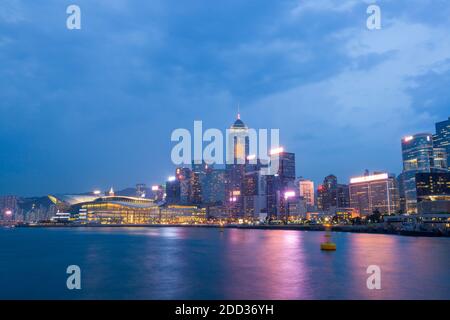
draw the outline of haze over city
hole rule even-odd
[[[364,169],[401,173],[401,137],[420,132],[434,133],[434,123],[448,119],[450,67],[450,8],[446,1],[376,1],[382,7],[382,29],[369,31],[366,26],[368,0],[326,1],[229,1],[225,3],[156,1],[78,1],[83,13],[82,30],[70,31],[66,28],[66,3],[54,0],[43,3],[5,0],[0,15],[0,142],[2,149],[0,180],[0,194],[39,195],[88,191],[97,188],[125,188],[139,182],[160,184],[175,170],[170,158],[172,131],[177,128],[193,129],[193,120],[202,120],[205,128],[226,129],[235,121],[238,103],[243,121],[252,128],[279,128],[283,147],[296,154],[297,175],[319,182],[332,172],[344,184],[350,177],[362,174]]]

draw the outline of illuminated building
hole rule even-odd
[[[276,177],[273,175],[267,175],[263,178],[265,179],[266,191],[266,195],[267,207],[266,205],[267,214],[270,218],[275,219],[277,218],[278,214],[278,206],[277,206],[279,195],[277,181]]]
[[[248,128],[240,118],[240,114],[238,114],[237,118],[229,130],[229,135],[227,138],[228,143],[227,150],[226,173],[227,174],[226,193],[226,202],[229,215],[233,218],[237,218],[243,216],[243,201],[244,185],[243,185],[245,173],[245,165],[249,152],[249,145]]]
[[[189,203],[191,204],[198,205],[202,204],[202,189],[201,180],[203,180],[204,173],[192,171],[191,173],[190,182],[190,188]]]
[[[159,202],[163,201],[165,198],[164,196],[166,192],[165,191],[165,186],[161,185],[152,185],[151,190],[151,197],[154,201]]]
[[[324,179],[320,192],[321,202],[320,200],[321,205],[320,209],[324,211],[328,211],[332,208],[338,207],[337,206],[337,177],[333,175],[329,175],[324,178]]]
[[[277,198],[279,204],[278,215],[287,215],[287,200],[284,195],[288,191],[295,189],[295,176],[296,178],[295,169],[295,153],[285,152],[284,150],[278,154],[279,160],[279,168],[278,173],[276,176],[276,180],[278,180],[278,200]]]
[[[438,148],[434,147],[433,150],[433,160],[434,168],[437,169],[442,169],[447,170],[448,166],[447,161],[447,152],[445,148]],[[438,171],[442,171],[444,170],[440,170]]]
[[[153,200],[140,197],[116,196],[100,196],[93,199],[82,196],[62,195],[64,196],[50,196],[52,201],[63,202],[67,204],[71,215],[67,220],[75,220],[76,217],[83,220],[87,218],[87,222],[91,224],[144,224],[167,223],[198,223],[205,222],[206,216],[206,209],[191,205],[159,205]],[[64,219],[68,215],[64,214]]]
[[[316,193],[316,205],[318,209],[319,210],[323,211],[323,201],[326,195],[325,194],[325,189],[323,185],[321,184],[319,184]]]
[[[296,189],[295,184],[295,154],[293,153],[287,152],[282,147],[271,150],[270,155],[272,164],[278,161],[278,170],[272,175],[264,176],[266,188],[267,214],[273,219],[281,219],[287,215],[287,202],[284,196],[285,192]]]
[[[244,179],[243,204],[244,217],[249,218],[255,218],[259,217],[260,213],[265,212],[267,204],[266,191],[266,181],[265,176],[261,174],[261,168],[259,160],[256,164],[247,164]]]
[[[166,202],[169,204],[179,204],[180,202],[180,181],[174,177],[173,180],[171,177],[166,183]]]
[[[336,191],[337,195],[336,197],[337,201],[337,208],[345,208],[350,206],[349,186],[345,184],[338,184],[337,187]]]
[[[68,210],[60,212],[69,212],[73,215],[83,213],[87,218],[88,222],[92,223],[113,224],[143,224],[156,222],[159,216],[159,206],[152,200],[139,197],[117,196],[96,196],[74,195],[57,195],[55,196],[49,195],[50,200],[58,206],[61,206]]]
[[[436,132],[436,133],[433,137],[433,144],[435,148],[444,148],[446,152],[446,157],[447,169],[450,169],[450,117],[448,118],[449,119],[435,124]]]
[[[227,138],[228,143],[227,150],[227,156],[226,160],[227,164],[245,164],[247,158],[249,154],[249,133],[248,128],[240,118],[240,114],[238,112],[237,118],[229,130],[229,135]]]
[[[338,219],[338,221],[341,220],[349,220],[353,218],[359,217],[360,215],[358,210],[354,208],[336,208],[335,213]]]
[[[450,213],[450,172],[440,173],[433,172],[435,173],[417,173],[415,178],[417,191],[417,198],[418,214],[444,213]]]
[[[396,186],[396,180],[394,175],[390,175],[386,173],[375,173],[371,175],[366,172],[365,176],[355,177],[350,179],[349,191],[350,193],[350,206],[358,211],[362,215],[371,215],[376,209],[382,214],[395,214],[398,210],[398,192]]]
[[[158,221],[159,207],[155,204],[153,200],[134,197],[112,196],[108,196],[106,197],[101,197],[91,202],[81,204],[74,206],[74,208],[85,209],[87,213],[88,222],[95,222],[105,224],[142,224],[155,223]]]
[[[5,196],[0,196],[0,220],[9,220],[13,219],[16,212],[17,212],[18,206],[18,199],[16,196],[12,195],[7,195]]]
[[[447,171],[447,168],[443,168],[442,153],[442,149],[434,151],[432,135],[428,133],[422,133],[403,138],[401,142],[402,148],[403,169],[402,176],[403,184],[401,197],[404,197],[405,201],[405,209],[407,213],[417,213],[417,196],[415,179],[416,173],[427,172],[440,172]]]
[[[399,198],[399,213],[405,213],[406,211],[406,202],[404,188],[404,181],[403,176],[404,176],[403,172],[399,174],[397,178],[397,183]]]
[[[225,204],[226,190],[225,186],[227,181],[226,175],[226,171],[223,169],[215,169],[211,167],[206,168],[206,173],[202,182],[202,195],[203,203],[208,204]]]
[[[180,204],[186,204],[184,205],[190,204],[191,194],[191,178],[192,172],[190,168],[185,167],[181,167],[176,169],[176,178],[179,182],[180,188]]]
[[[312,207],[315,205],[314,186],[314,182],[310,180],[299,178],[298,182],[299,194],[301,198],[302,196],[308,206]]]
[[[136,184],[136,196],[139,197],[144,197],[142,198],[146,197],[146,185],[142,183],[138,184]]]
[[[325,177],[323,183],[319,187],[317,191],[317,205],[319,210],[326,212],[330,211],[331,212],[337,208],[344,208],[349,207],[350,203],[349,196],[349,190],[347,185],[343,184],[338,184],[337,177],[331,174]]]
[[[191,205],[169,205],[167,206],[161,206],[159,215],[160,214],[158,222],[160,223],[191,224],[202,223],[206,222],[206,209]]]

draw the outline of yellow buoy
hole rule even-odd
[[[321,244],[320,246],[321,250],[328,251],[335,251],[336,249],[336,245],[335,243],[330,241],[331,236],[329,232],[330,228],[330,225],[325,225],[326,234],[325,235],[326,241],[322,243]]]
[[[321,250],[330,251],[335,251],[336,249],[336,244],[332,242],[322,242],[320,246]]]

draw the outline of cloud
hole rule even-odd
[[[0,23],[14,24],[23,21],[25,18],[23,12],[22,4],[20,0],[2,0],[2,2],[0,5]]]
[[[350,11],[356,6],[368,1],[356,0],[338,0],[340,1],[332,0],[300,0],[298,4],[290,11],[293,16],[298,16],[313,11],[324,11],[345,12]]]
[[[338,160],[343,156],[340,170],[344,175],[364,164],[373,163],[373,159],[377,159],[384,167],[378,169],[398,171],[400,166],[398,146],[401,137],[416,130],[426,130],[432,126],[437,114],[443,114],[442,110],[431,109],[425,105],[419,109],[414,103],[413,88],[421,86],[421,77],[433,70],[445,74],[449,72],[450,50],[450,35],[445,28],[434,28],[428,25],[399,20],[390,21],[380,32],[354,28],[338,31],[335,36],[341,44],[339,52],[348,56],[350,62],[345,69],[324,79],[307,83],[263,97],[252,104],[249,113],[262,114],[265,120],[280,128],[285,143],[302,155],[315,160],[302,168],[307,172],[317,172],[317,167],[330,166],[330,159]],[[315,133],[309,141],[298,139],[311,133]],[[380,149],[387,156],[380,161]],[[367,59],[369,63],[358,63]]]
[[[193,120],[203,120],[206,127],[227,128],[233,120],[237,103],[241,102],[242,119],[250,126],[258,128],[281,128],[281,139],[298,157],[299,174],[316,178],[332,172],[344,176],[366,168],[388,169],[398,173],[400,165],[399,139],[402,135],[432,128],[434,120],[448,114],[448,108],[449,50],[448,2],[436,0],[439,10],[427,9],[430,3],[410,5],[409,1],[377,1],[382,7],[382,30],[370,31],[365,28],[367,1],[339,0],[272,1],[244,2],[237,0],[223,2],[220,6],[201,0],[181,4],[175,1],[153,1],[143,4],[138,1],[78,0],[82,10],[82,30],[71,32],[65,28],[65,5],[56,0],[39,2],[2,1],[1,15],[0,24],[36,16],[46,19],[31,19],[22,24],[10,22],[0,32],[0,142],[10,148],[3,159],[4,185],[15,186],[15,190],[55,190],[67,187],[75,191],[90,183],[104,182],[131,186],[144,175],[147,182],[170,174],[170,130],[179,127],[191,128]],[[84,173],[81,177],[61,179],[52,172],[57,167]]]

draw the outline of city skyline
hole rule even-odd
[[[109,1],[95,5],[86,1],[77,1],[83,13],[82,30],[67,30],[65,7],[54,0],[41,4],[7,1],[0,17],[0,43],[2,64],[0,70],[0,141],[4,151],[1,159],[0,194],[37,195],[80,192],[113,185],[119,189],[142,182],[149,184],[161,182],[175,168],[170,162],[170,133],[177,128],[189,128],[195,120],[202,120],[207,127],[227,129],[239,103],[243,119],[253,128],[280,128],[282,144],[297,156],[296,173],[318,183],[331,172],[343,183],[366,170],[401,173],[401,138],[421,132],[434,133],[434,123],[447,119],[450,99],[446,86],[450,74],[448,62],[450,58],[448,8],[444,2],[430,6],[428,0],[411,6],[408,1],[378,1],[383,17],[381,30],[367,30],[366,23],[368,2],[348,0],[337,3],[320,0],[312,2],[282,1],[276,3],[264,2],[257,6],[235,0],[221,5],[194,2],[189,4],[156,3],[139,5],[135,2]]]
[[[310,302],[331,301],[330,313],[352,313],[347,304],[339,310],[338,301],[446,300],[450,298],[450,16],[450,0],[229,0],[225,1],[127,0],[0,0],[0,244],[0,301],[32,301],[34,308],[53,301],[110,301],[139,302],[151,317],[177,319],[247,317],[284,319],[303,311]]]
[[[338,183],[349,184],[353,178],[360,176],[365,172],[369,171],[376,172],[384,172],[398,176],[402,173],[402,169],[395,173],[385,169],[376,169],[374,170],[366,168],[365,169],[348,177],[346,180],[331,172],[323,175],[316,180],[307,175],[300,174],[296,174],[296,179],[305,179],[313,181],[314,185],[316,187],[314,191],[317,192],[318,187],[322,186],[324,177],[326,178],[331,175],[336,176]],[[159,180],[145,181],[141,180],[133,182],[128,185],[119,186],[118,190],[122,190],[142,184],[150,186],[164,184],[172,177],[176,169],[182,167],[192,167],[192,163],[180,165],[172,164],[172,171],[170,172]],[[55,194],[82,194],[88,192],[96,192],[100,189],[106,193],[113,188],[117,188],[116,184],[112,183],[109,185],[102,186],[98,185],[88,189],[79,190],[72,192],[53,192]],[[32,196],[45,196],[52,193],[52,192],[45,192],[42,194],[23,194],[17,193],[13,195],[23,196],[21,197]],[[425,132],[415,133],[414,136],[419,135],[425,135],[434,136],[435,131],[426,133]],[[405,140],[413,135],[406,135],[399,140],[400,148]],[[440,124],[450,120],[450,116],[447,120],[439,121],[434,125],[438,123]],[[235,119],[240,121],[240,113],[238,113]],[[224,164],[218,164],[219,168],[225,168]],[[1,195],[9,195],[14,194],[6,192]],[[298,165],[296,161],[295,164],[296,170],[298,170]],[[226,147],[222,152],[226,153]],[[400,159],[400,167],[402,166],[402,162]],[[279,146],[283,147],[282,141]],[[205,141],[202,146],[205,147]],[[222,133],[226,133],[224,129]]]

